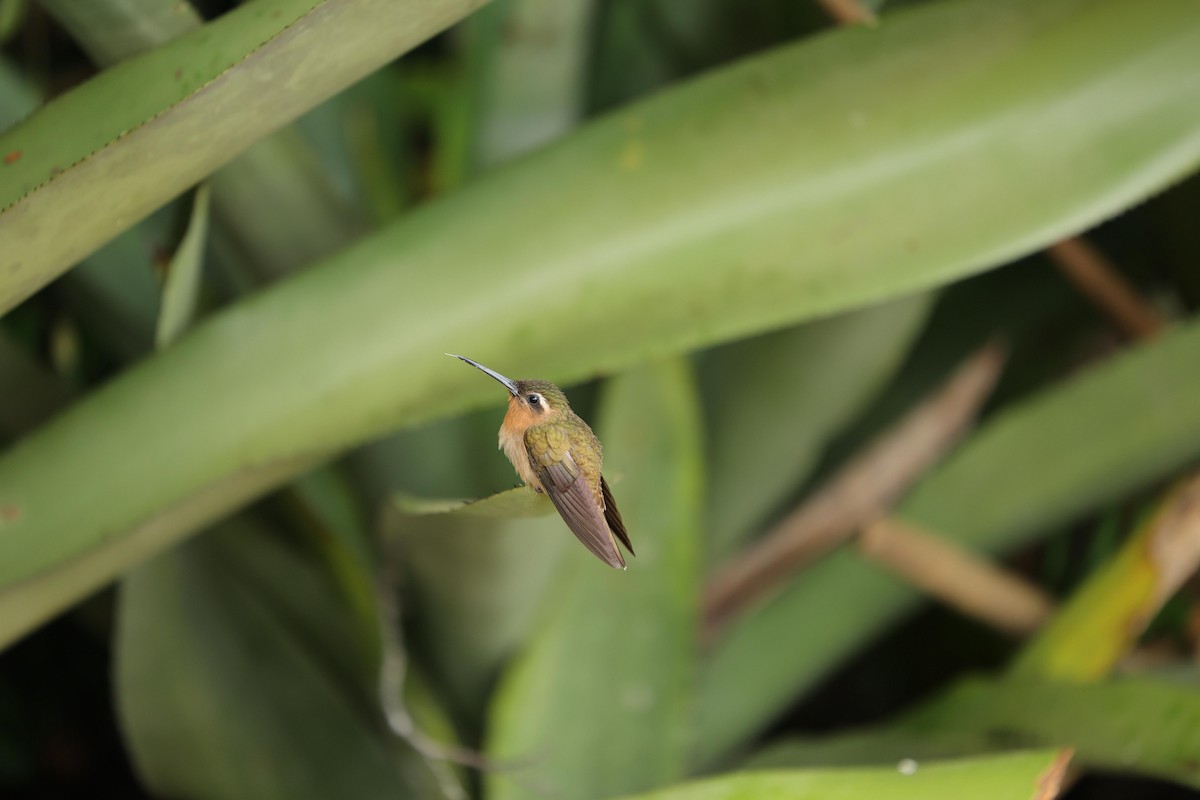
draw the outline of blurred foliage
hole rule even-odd
[[[836,31],[820,3],[776,0],[495,0],[472,14],[476,1],[0,0],[0,461],[0,795],[55,796],[103,786],[123,796],[509,798],[1050,797],[1068,747],[1085,769],[1146,775],[1199,789],[1195,657],[1200,650],[1195,531],[1182,533],[1164,567],[1145,513],[1200,462],[1200,273],[1200,81],[1200,7],[1178,0],[872,1],[877,27]],[[1064,609],[1028,644],[1007,640],[933,605],[849,547],[802,571],[709,642],[699,640],[704,582],[934,388],[965,354],[996,334],[1011,345],[1011,363],[972,434],[892,511],[1065,597]],[[606,445],[606,470],[638,553],[625,572],[607,570],[578,545],[546,500],[522,488],[495,445],[504,393],[442,352],[463,352],[509,374],[559,380]],[[1171,327],[1156,339],[1131,343],[1038,250],[1073,234],[1087,234]],[[1067,790],[1076,798],[1105,797],[1103,776]],[[1147,781],[1140,797],[1182,797]]]

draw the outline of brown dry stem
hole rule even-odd
[[[1165,326],[1163,318],[1121,275],[1114,265],[1096,248],[1081,237],[1072,237],[1049,246],[1047,254],[1068,279],[1118,326],[1125,335],[1134,340],[1147,339],[1160,333]]]
[[[865,524],[883,515],[911,484],[944,455],[965,432],[998,379],[1006,357],[1006,348],[993,341],[971,356],[940,389],[848,463],[822,487],[753,546],[719,570],[707,588],[703,599],[705,639],[709,640],[728,621],[774,589],[801,568],[838,545]]]
[[[866,556],[930,595],[969,616],[1010,634],[1024,636],[1040,627],[1054,611],[1054,601],[1038,587],[949,541],[896,518],[886,517],[867,525],[859,539],[859,548]]]
[[[818,0],[818,2],[829,16],[840,25],[873,25],[877,23],[877,18],[872,11],[857,0]]]

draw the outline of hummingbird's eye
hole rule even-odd
[[[538,407],[540,405],[541,399],[540,395],[536,393],[531,393],[533,394],[528,395],[527,399],[530,405],[534,407]]]

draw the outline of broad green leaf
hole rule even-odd
[[[223,480],[212,483],[185,501],[173,507],[162,517],[152,518],[129,530],[125,536],[107,545],[90,550],[79,558],[69,560],[31,579],[9,587],[9,596],[17,605],[4,609],[4,593],[0,593],[0,642],[12,642],[56,613],[77,600],[92,587],[102,586],[131,567],[155,555],[177,540],[179,529],[199,530],[219,518],[222,512],[232,507],[239,507],[252,498],[318,465],[314,459],[297,458],[258,468],[246,468]],[[5,505],[7,514],[0,524],[0,530],[19,527],[27,508],[19,505]],[[129,445],[123,443],[114,447],[114,453]]]
[[[253,0],[164,46],[118,64],[39,111],[0,137],[0,152],[5,154],[0,194],[0,314],[101,245],[275,129],[454,22],[479,4],[476,0]]]
[[[427,121],[427,109],[406,94],[408,71],[384,69],[377,72],[337,98],[343,101],[344,111],[340,119],[344,133],[346,174],[344,180],[358,187],[355,194],[374,220],[382,223],[394,220],[413,204],[414,198],[423,188],[418,178],[426,154],[412,147],[413,137]],[[332,160],[334,153],[324,152],[324,160]],[[331,102],[307,116],[321,113]]]
[[[1083,763],[1108,770],[1134,770],[1172,779],[1200,788],[1200,767],[1194,756],[1200,749],[1200,696],[1194,687],[1141,679],[1129,679],[1094,685],[1074,685],[1069,683],[1031,680],[968,681],[903,720],[902,727],[916,736],[939,731],[1022,740],[1036,746],[1054,745],[1076,747]]]
[[[196,191],[187,228],[177,249],[169,264],[163,291],[163,299],[155,337],[156,346],[160,351],[172,343],[191,325],[197,309],[208,229],[210,190],[207,184],[202,184]]]
[[[153,351],[157,321],[160,317],[162,295],[158,254],[169,251],[177,242],[181,203],[171,203],[90,255],[60,280],[62,290],[82,328],[89,333],[104,351],[125,362],[133,361]]]
[[[96,63],[104,65],[112,64],[164,44],[199,27],[204,21],[188,0],[92,0],[82,3],[71,0],[40,0],[40,5],[64,27]]]
[[[597,5],[594,27],[595,51],[590,77],[590,105],[592,109],[607,110],[657,89],[706,64],[696,62],[696,55],[704,57],[717,48],[702,46],[712,30],[728,31],[728,21],[720,18],[719,1],[707,0],[611,0]],[[743,3],[742,16],[747,12]]]
[[[231,245],[252,264],[248,272],[259,282],[281,276],[332,253],[349,243],[364,227],[321,169],[312,151],[296,130],[286,129],[261,140],[211,177],[218,244],[227,236]],[[85,4],[67,0],[49,0],[44,4],[99,65],[108,65],[161,45],[199,27],[203,21],[189,3],[172,0],[97,0]],[[329,111],[329,102],[311,111],[310,115]]]
[[[473,501],[426,499],[404,491],[394,494],[386,507],[384,536],[400,542],[400,560],[406,571],[413,645],[435,666],[433,673],[467,731],[478,731],[482,724],[481,713],[502,661],[527,639],[544,606],[548,588],[567,548],[575,541],[546,498],[522,486]],[[395,486],[413,478],[414,466],[435,483],[464,487],[494,485],[497,479],[510,485],[517,479],[507,459],[494,447],[498,414],[491,412],[459,418],[377,444],[356,460],[371,466],[372,482],[390,479]]]
[[[297,525],[308,532],[331,577],[335,581],[358,624],[357,643],[366,648],[369,668],[361,683],[377,687],[374,692],[393,731],[402,732],[408,742],[418,736],[424,743],[457,747],[457,736],[450,718],[435,699],[428,681],[411,661],[403,640],[397,597],[398,589],[386,579],[393,571],[382,563],[350,485],[335,467],[326,467],[313,471],[295,483],[288,494],[299,514]],[[461,797],[462,770],[439,760],[427,765],[449,798]],[[341,621],[342,628],[350,630],[349,620]],[[336,641],[326,641],[325,647],[337,646]]]
[[[399,513],[410,516],[420,516],[441,514],[508,519],[544,516],[554,512],[554,506],[545,496],[522,486],[476,500],[430,499],[401,495],[395,499],[395,508]]]
[[[0,531],[0,615],[6,640],[206,521],[342,450],[397,427],[433,420],[494,399],[494,389],[441,353],[460,350],[506,371],[568,382],[640,361],[879,301],[993,266],[1128,206],[1194,167],[1200,152],[1200,32],[1190,7],[1167,0],[1130,4],[1118,0],[991,3],[970,0],[901,12],[880,28],[839,31],[717,71],[597,122],[560,143],[415,213],[327,263],[217,316],[163,354],[124,375],[0,459],[0,501],[20,507],[21,517]],[[386,21],[410,4],[389,2],[367,22],[348,12],[378,0],[329,0],[327,19],[391,33]],[[81,564],[90,551],[98,568],[55,578],[59,563]],[[313,28],[294,24],[280,42],[284,50]],[[148,524],[157,532],[130,547],[130,535]],[[62,503],[62,486],[72,486],[72,503]],[[31,587],[53,586],[34,602]],[[120,197],[125,188],[96,181]]]
[[[699,410],[691,377],[685,363],[679,360],[639,369],[614,379],[605,389],[598,430],[605,447],[605,467],[622,471],[628,477],[614,493],[637,554],[626,571],[611,570],[574,542],[562,574],[561,593],[551,599],[543,626],[505,675],[491,709],[486,750],[492,759],[529,766],[486,775],[487,795],[495,800],[552,795],[563,799],[603,797],[652,788],[680,779],[685,774],[686,736],[692,713],[701,543],[702,461]]]
[[[708,494],[709,560],[714,563],[725,559],[788,493],[796,491],[814,465],[827,441],[856,415],[897,366],[926,318],[933,296],[923,294],[717,348],[703,364],[713,439],[709,446],[711,485]]]
[[[610,0],[596,5],[589,105],[592,110],[606,110],[645,95],[683,77],[725,64],[745,55],[789,43],[830,27],[827,15],[814,3],[797,3],[786,0],[763,0],[750,4],[736,0]]]
[[[24,20],[29,6],[29,0],[0,0],[0,42],[6,42],[15,34]]]
[[[388,508],[396,502],[417,502],[417,498],[457,498],[482,497],[517,486],[519,480],[511,465],[495,445],[504,412],[504,400],[492,395],[493,405],[480,411],[410,428],[371,443],[355,452],[351,459],[365,491],[378,507]]]
[[[36,89],[28,83],[7,59],[0,58],[0,131],[5,130],[32,112],[40,102],[40,96]]]
[[[235,160],[212,175],[214,227],[228,238],[229,244],[248,261],[251,275],[260,283],[278,279],[335,253],[349,244],[366,230],[366,223],[348,200],[337,191],[317,160],[312,148],[295,129],[285,129],[256,143]],[[325,113],[324,106],[311,113]]]
[[[310,149],[296,131],[288,129],[264,138],[210,178],[215,216],[214,249],[228,258],[232,251],[250,263],[237,277],[247,290],[264,280],[278,277],[332,253],[349,242],[362,227],[322,173]],[[129,288],[141,288],[149,276],[148,254],[134,245],[150,236],[146,221],[86,258],[68,277],[67,283],[79,314],[93,320],[92,329],[101,333],[110,347],[126,359],[144,352],[148,338],[136,335],[151,307]],[[100,65],[108,65],[161,45],[200,26],[203,20],[188,3],[171,0],[99,0],[87,4],[48,0],[46,7]],[[321,112],[328,102],[309,114]]]
[[[808,740],[786,740],[768,748],[748,762],[753,769],[895,762],[903,758],[941,758],[1002,748],[1059,746],[1075,748],[1079,762],[1088,767],[1110,771],[1135,771],[1200,787],[1200,768],[1193,757],[1200,749],[1200,695],[1193,686],[1145,679],[1123,679],[1094,684],[1011,678],[998,681],[975,679],[964,682],[886,727]]]
[[[896,510],[899,516],[972,548],[993,552],[1014,548],[1096,506],[1171,473],[1200,455],[1200,405],[1191,401],[1200,391],[1200,373],[1188,367],[1200,358],[1200,322],[1192,321],[1154,341],[1124,353],[992,418],[943,464],[932,472]],[[710,765],[762,729],[793,700],[919,601],[917,593],[849,551],[842,551],[806,571],[770,601],[733,626],[711,654],[702,683],[699,733],[692,752],[697,766]]]
[[[281,545],[250,530],[235,528],[215,533],[144,565],[123,583],[117,637],[116,686],[120,720],[140,775],[154,793],[166,796],[208,798],[437,797],[437,790],[425,764],[386,735],[364,678],[369,672],[368,657],[346,623],[346,610],[321,574]]]
[[[460,720],[469,728],[479,728],[479,714],[503,660],[525,640],[545,605],[547,588],[560,567],[564,551],[575,546],[574,538],[556,514],[547,500],[540,518],[514,519],[496,512],[513,504],[524,505],[534,493],[523,487],[450,511],[444,503],[436,504],[405,502],[386,519],[385,537],[397,540],[410,605],[405,614],[411,622],[413,646],[421,650],[431,667],[430,677],[450,700]],[[492,449],[490,438],[481,444],[488,457],[504,459]],[[525,518],[537,514],[521,512]]]
[[[308,532],[327,567],[353,611],[365,639],[378,643],[383,616],[379,603],[375,546],[351,488],[334,467],[327,466],[308,473],[293,484],[288,495],[297,514],[296,527]]]
[[[1067,764],[1067,756],[1061,752],[1039,751],[964,760],[915,764],[912,774],[893,765],[872,768],[757,771],[736,773],[637,796],[628,800],[761,800],[777,798],[792,800],[938,800],[1031,800],[1054,800]]]
[[[67,384],[0,330],[0,436],[5,439],[18,437],[40,424],[67,406],[72,399],[73,392]]]
[[[752,754],[738,765],[738,769],[755,770],[794,768],[820,768],[893,764],[907,758],[919,762],[984,755],[1027,745],[1021,737],[989,736],[986,731],[974,732],[924,731],[919,735],[896,724],[896,726],[836,732],[825,736],[790,736],[769,744],[763,749]]]
[[[396,497],[392,527],[401,533],[414,591],[415,642],[428,652],[468,728],[479,729],[479,715],[503,658],[527,638],[570,536],[557,517],[527,523],[517,520],[555,514],[548,499],[522,487],[472,502],[424,500],[402,493]],[[502,0],[473,15],[463,27],[461,41],[466,46],[467,80],[444,85],[437,104],[438,175],[445,189],[482,167],[491,167],[557,137],[574,125],[580,109],[591,0]],[[435,461],[454,474],[440,484],[484,489],[494,485],[480,465],[508,465],[500,455],[478,456],[481,446],[493,440],[495,421],[475,415],[374,444],[354,460],[372,471],[371,482],[402,483],[416,456],[425,480],[437,480],[439,470],[426,467]],[[414,519],[427,514],[446,514],[459,518]]]
[[[490,44],[479,57],[475,68],[479,95],[474,159],[483,167],[496,165],[560,137],[574,126],[582,110],[586,60],[594,0],[500,0],[473,17],[467,25],[478,29],[475,37]]]

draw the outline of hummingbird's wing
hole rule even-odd
[[[636,555],[611,491],[605,479],[601,475],[601,486],[605,517],[610,529],[632,555]]]
[[[589,484],[586,476],[567,448],[547,447],[544,441],[530,441],[534,428],[525,434],[531,464],[537,473],[543,488],[564,521],[584,546],[611,567],[625,569],[625,562],[617,546],[602,508],[602,500]]]

